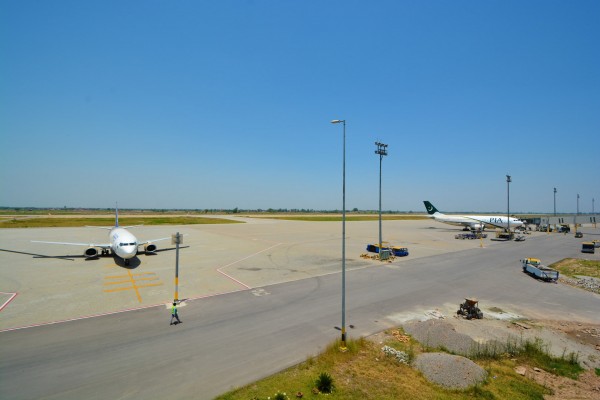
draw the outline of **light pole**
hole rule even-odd
[[[554,195],[554,216],[556,216],[556,196],[557,190],[555,186],[553,191]]]
[[[506,175],[507,189],[507,213],[508,231],[510,235],[510,187],[511,177],[510,175]]]
[[[581,195],[577,194],[577,210],[576,214],[579,215],[579,202],[580,196]]]
[[[381,261],[382,247],[382,195],[381,197],[382,189],[382,160],[384,156],[387,156],[387,145],[379,142],[375,142],[377,149],[374,153],[379,155],[379,162],[380,160],[379,167],[379,257]]]
[[[332,120],[330,123],[335,124],[343,123],[343,180],[342,197],[343,201],[342,220],[342,306],[341,339],[341,344],[340,348],[342,351],[346,351],[346,339],[345,316],[345,226],[346,218],[345,195],[346,184],[345,181],[345,165],[346,151],[345,147],[346,137],[346,120]]]

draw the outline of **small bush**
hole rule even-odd
[[[286,394],[286,393],[277,392],[274,396],[274,400],[289,400],[289,398]]]
[[[320,392],[325,393],[330,393],[332,392],[334,388],[333,379],[331,375],[326,372],[322,372],[319,376],[316,381],[316,387]]]

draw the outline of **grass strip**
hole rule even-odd
[[[569,277],[584,276],[592,277],[596,278],[600,278],[600,261],[592,260],[586,260],[570,258],[567,258],[551,265],[550,266],[551,268],[556,269],[562,274]]]
[[[522,400],[537,399],[542,400],[545,394],[550,394],[550,390],[526,378],[515,373],[514,368],[517,364],[509,358],[477,360],[488,373],[488,378],[486,382],[463,391],[457,390],[448,390],[427,381],[420,372],[408,365],[398,362],[395,358],[386,356],[382,350],[384,344],[406,353],[411,357],[428,350],[412,339],[407,342],[390,337],[381,343],[362,338],[347,341],[348,352],[339,352],[339,340],[332,344],[319,356],[308,358],[305,362],[242,388],[236,389],[217,397],[217,400],[275,399],[276,395],[284,393],[288,399],[294,398],[313,399],[323,398],[324,394],[316,392],[317,380],[322,373],[328,373],[333,379],[333,392],[325,395],[329,399],[361,400],[366,399],[410,399],[423,400],[434,399],[443,400],[466,399],[509,399]]]
[[[68,218],[34,217],[32,218],[16,218],[0,220],[0,228],[20,228],[43,227],[71,227],[94,226],[102,226],[104,227],[113,226],[115,221],[114,217],[104,217],[92,218],[80,217]],[[193,217],[119,217],[119,225],[123,226],[138,225],[180,225],[203,224],[221,224],[244,223],[241,221],[219,218]]]
[[[318,222],[338,222],[342,221],[342,215],[333,215],[331,216],[246,216],[252,218],[275,219],[282,220],[301,221]],[[379,219],[378,215],[351,215],[346,217],[346,221],[375,221]],[[400,216],[388,215],[386,216],[382,216],[382,220],[425,220],[430,218],[423,216]]]

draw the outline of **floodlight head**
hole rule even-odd
[[[511,176],[510,175],[506,175],[507,181],[508,182],[510,183],[511,181]]]

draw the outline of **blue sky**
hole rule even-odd
[[[168,1],[0,1],[0,206],[111,207],[117,200],[123,208],[288,208],[341,209],[342,126],[328,123],[333,119],[347,119],[347,208],[378,209],[378,164],[374,141],[387,142],[389,154],[383,161],[383,209],[424,211],[422,200],[429,200],[444,211],[506,211],[506,174],[511,174],[511,211],[552,212],[553,187],[557,187],[557,212],[575,212],[579,192],[581,212],[591,212],[592,198],[600,199],[600,2],[594,1]]]

